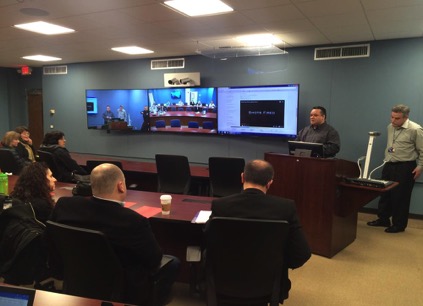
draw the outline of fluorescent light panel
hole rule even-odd
[[[116,47],[111,49],[114,51],[115,51],[127,54],[133,55],[142,54],[146,54],[153,53],[155,52],[144,48],[143,48],[135,46],[128,46],[124,47]]]
[[[64,34],[68,33],[75,32],[75,30],[68,28],[49,23],[41,21],[37,21],[39,22],[33,22],[31,23],[14,25],[14,27],[21,29],[38,33],[48,35]]]
[[[254,34],[252,35],[246,35],[237,37],[236,39],[241,42],[246,46],[269,46],[279,44],[284,42],[271,34]]]
[[[21,57],[24,59],[38,61],[46,62],[50,61],[54,61],[63,60],[60,58],[54,57],[42,55],[30,55],[32,56],[27,56]]]
[[[230,12],[234,10],[231,7],[219,0],[172,0],[170,1],[165,1],[164,4],[184,14],[192,17],[197,16],[220,14]]]

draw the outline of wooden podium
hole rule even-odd
[[[343,177],[359,177],[359,171],[357,163],[340,159],[324,159],[294,156],[277,153],[265,153],[265,160],[271,163],[275,169],[274,181],[267,193],[295,200],[300,220],[313,253],[330,258],[354,241],[356,237],[358,210],[383,192],[395,187],[397,183],[383,189],[359,186],[343,182]]]

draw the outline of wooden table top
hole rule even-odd
[[[80,165],[85,167],[87,160],[94,160],[117,161],[121,161],[122,165],[124,171],[130,171],[148,173],[157,174],[157,170],[155,162],[148,162],[129,160],[123,158],[110,156],[97,155],[93,154],[79,153],[71,152],[71,157]],[[208,166],[191,165],[190,168],[192,177],[209,178],[209,173]]]
[[[170,215],[162,215],[161,212],[160,196],[164,193],[142,191],[132,190],[128,190],[125,206],[145,216],[159,219],[164,221],[179,222],[191,222],[192,220],[200,210],[210,210],[213,198],[209,197],[195,196],[189,195],[171,194],[172,198],[171,211]],[[61,197],[66,196],[72,196],[72,189],[76,184],[56,182],[56,188],[54,197],[56,201]],[[13,176],[9,176],[9,193],[12,191],[18,176],[11,175]]]

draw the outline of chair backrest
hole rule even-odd
[[[30,204],[23,204],[18,199],[13,199],[13,206],[5,210],[0,215],[0,276],[4,278],[5,283],[17,285],[29,285],[44,279],[47,275],[47,256],[42,236],[46,226],[37,220],[33,209]]]
[[[124,273],[120,261],[115,253],[108,240],[102,232],[93,230],[66,225],[50,221],[47,221],[47,238],[51,246],[60,257],[64,270],[64,275],[63,292],[68,294],[104,300],[119,301],[122,296],[124,284]]]
[[[9,149],[5,149],[0,148],[0,168],[2,172],[6,172],[11,173],[17,175],[20,171],[20,167],[13,154]]]
[[[157,170],[158,180],[158,191],[161,192],[181,194],[188,194],[190,188],[191,178],[190,168],[187,156],[178,155],[156,154],[155,157]]]
[[[62,175],[61,171],[60,171],[53,153],[45,151],[44,151],[41,149],[40,148],[37,152],[40,160],[46,164],[50,169],[52,172],[54,177],[59,181],[63,180],[62,179]]]
[[[248,301],[252,303],[256,301],[271,301],[271,305],[279,305],[279,295],[281,283],[281,276],[283,268],[284,251],[288,236],[289,226],[288,221],[215,217],[208,223],[207,238],[207,248],[206,265],[208,305],[215,305],[216,301],[232,301],[243,302]]]
[[[243,172],[245,164],[245,160],[243,158],[227,157],[209,157],[208,165],[209,167],[210,189],[210,195],[214,197],[222,197],[241,192],[242,190],[241,173]]]
[[[155,123],[156,128],[162,128],[166,127],[165,121],[163,120],[156,120]]]
[[[90,174],[92,170],[99,165],[104,163],[108,163],[113,164],[120,168],[122,171],[123,169],[122,162],[118,161],[97,160],[96,160],[87,160],[86,163],[86,169]]]
[[[170,122],[171,127],[181,127],[181,123],[179,119],[172,119]]]
[[[212,121],[204,121],[202,125],[203,129],[213,129],[214,127],[214,125]]]
[[[199,128],[199,126],[198,122],[194,121],[190,121],[189,123],[188,121],[188,128]]]

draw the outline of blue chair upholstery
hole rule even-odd
[[[164,120],[158,120],[155,122],[156,128],[164,128],[166,125]]]
[[[212,121],[204,121],[202,125],[203,129],[213,129],[214,127],[214,125]]]
[[[172,119],[170,123],[171,127],[181,127],[181,123],[179,119]]]
[[[193,121],[189,121],[191,122],[188,122],[188,128],[199,128],[199,126],[198,122]]]

